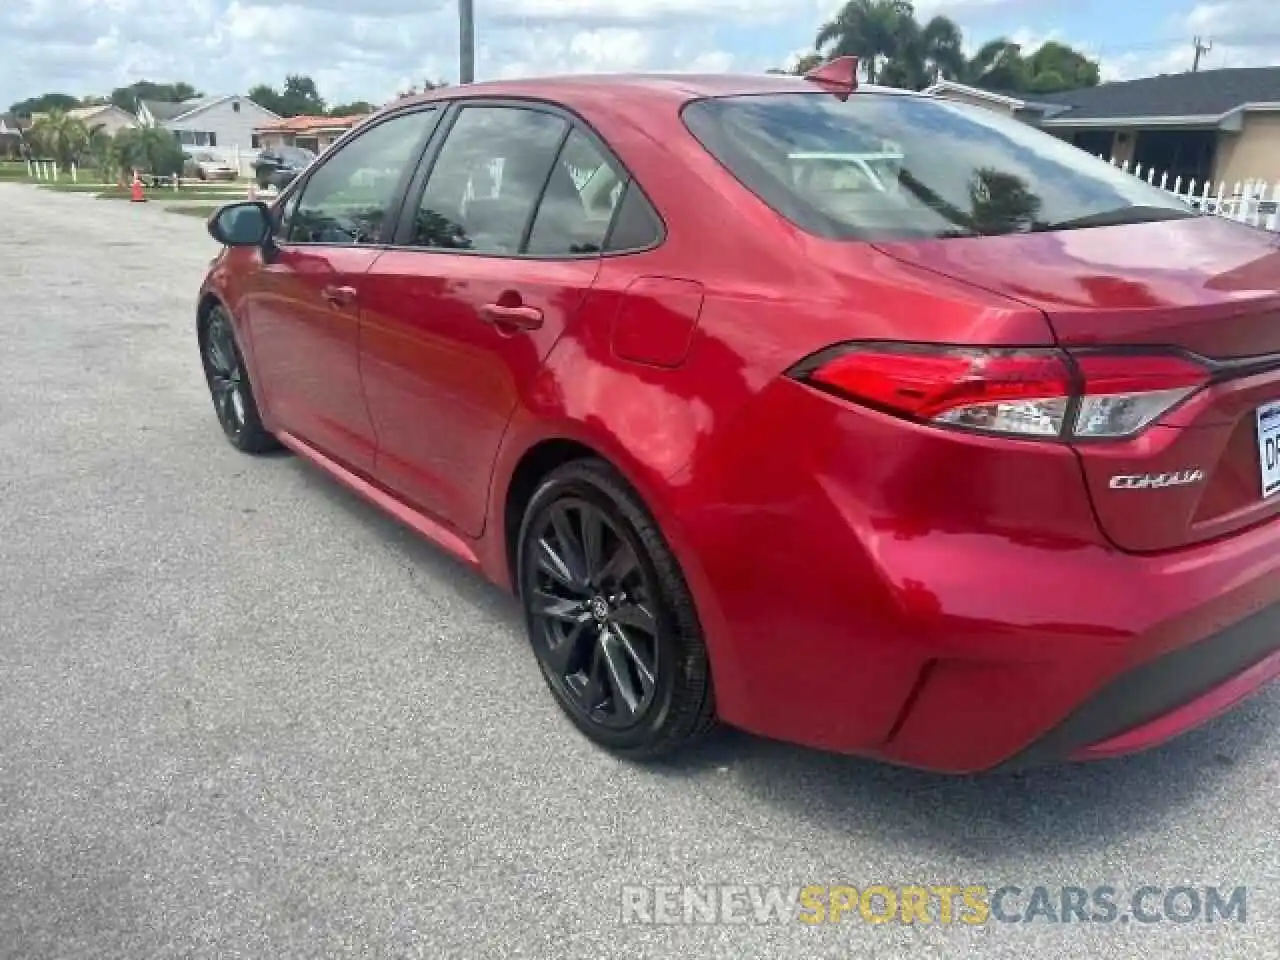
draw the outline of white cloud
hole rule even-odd
[[[15,100],[53,90],[79,95],[104,93],[137,80],[186,81],[209,93],[243,92],[257,83],[281,84],[288,73],[310,74],[330,102],[358,99],[386,100],[412,83],[457,79],[457,17],[455,0],[186,0],[169,4],[152,0],[0,0],[0,110]],[[480,79],[552,73],[679,69],[723,70],[734,64],[733,55],[719,48],[715,38],[717,23],[759,23],[787,16],[791,0],[546,0],[485,0],[477,5],[477,74]]]

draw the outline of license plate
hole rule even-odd
[[[1262,498],[1266,498],[1280,491],[1280,402],[1273,402],[1258,407],[1256,411],[1256,427],[1258,443]]]

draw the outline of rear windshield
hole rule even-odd
[[[1196,216],[1181,200],[1018,120],[980,108],[939,99],[867,92],[854,94],[844,102],[826,93],[752,95],[693,101],[684,110],[684,120],[694,136],[744,184],[778,212],[806,230],[836,239],[878,239],[955,237],[1066,229]]]

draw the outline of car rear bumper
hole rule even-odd
[[[766,736],[926,769],[967,774],[1010,766],[1117,755],[1154,745],[1219,713],[1275,676],[1280,645],[1280,520],[1218,540],[1156,555],[1123,554],[1099,534],[1072,451],[1053,444],[999,445],[988,438],[943,433],[858,409],[823,416],[795,386],[775,390],[776,424],[757,417],[744,429],[744,458],[719,471],[717,488],[696,491],[697,501],[726,505],[690,515],[685,532],[723,720]]]
[[[1215,635],[1135,667],[1105,685],[1049,732],[1000,766],[1003,770],[1017,769],[1065,760],[1093,760],[1120,756],[1148,749],[1209,721],[1227,711],[1280,675],[1280,604],[1259,612]]]

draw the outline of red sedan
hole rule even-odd
[[[767,736],[954,773],[1125,753],[1155,744],[1225,710],[1280,672],[1280,257],[1274,235],[1194,212],[1182,202],[1009,117],[924,95],[854,85],[850,63],[839,60],[807,78],[719,76],[559,78],[455,87],[393,105],[336,144],[272,204],[237,203],[215,214],[209,229],[225,245],[200,292],[197,328],[206,377],[225,436],[251,454],[284,444],[521,598],[533,651],[556,701],[590,739],[629,756],[653,755],[688,744],[719,720]],[[477,719],[501,709],[477,694]]]

